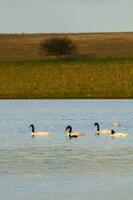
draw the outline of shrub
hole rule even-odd
[[[68,55],[72,53],[72,52],[75,48],[75,46],[72,40],[66,37],[55,37],[48,39],[42,42],[41,43],[41,48],[42,50],[47,52],[48,54],[53,55],[59,56],[64,55]]]

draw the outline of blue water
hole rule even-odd
[[[0,200],[58,200],[116,200],[133,200],[133,100],[1,100],[0,103],[0,187]],[[113,139],[109,136],[96,136],[95,131],[94,122],[99,122],[101,128],[113,129],[117,131],[129,133],[129,137],[122,139]],[[70,139],[66,137],[65,128],[67,125],[71,125],[75,131],[82,131],[86,136]],[[49,131],[52,135],[48,137],[31,137],[31,131],[28,127],[32,122],[35,126],[36,130],[41,131]],[[113,127],[112,123],[117,122],[121,123],[121,127]]]

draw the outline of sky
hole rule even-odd
[[[55,33],[91,32],[123,32],[133,31],[133,0],[0,0],[0,33]]]

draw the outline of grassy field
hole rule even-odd
[[[56,35],[50,34],[16,34],[12,35],[0,34],[0,99],[19,99],[23,98],[27,99],[36,98],[36,99],[47,98],[51,99],[54,98],[133,98],[133,33],[83,33],[81,34],[56,34],[57,36],[67,36],[73,40],[77,47],[76,56],[78,55],[77,59],[55,59],[47,56],[46,53],[40,50],[40,42],[50,37]]]
[[[122,59],[97,59],[93,60],[67,61],[62,60],[40,61],[36,61],[0,62],[0,98],[9,99],[7,98],[19,99],[23,98],[27,99],[34,98],[38,99],[41,98],[133,98],[133,59]]]
[[[7,60],[11,61],[17,60],[21,61],[26,60],[42,60],[47,59],[46,52],[42,52],[40,49],[40,42],[41,42],[48,38],[55,36],[67,36],[71,39],[73,40],[77,47],[77,51],[75,53],[76,55],[80,55],[81,57],[100,58],[114,58],[128,57],[132,57],[133,55],[133,32],[129,33],[98,33],[66,34],[13,34],[15,35],[9,34],[0,34],[0,60],[3,61],[7,61]]]

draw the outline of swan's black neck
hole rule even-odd
[[[34,132],[35,131],[33,123],[31,126],[32,132]]]
[[[100,131],[100,128],[98,123],[95,123],[95,126],[97,126],[97,131]]]
[[[66,128],[66,132],[67,130],[69,134],[70,135],[72,131],[72,127],[71,126],[67,126]]]

